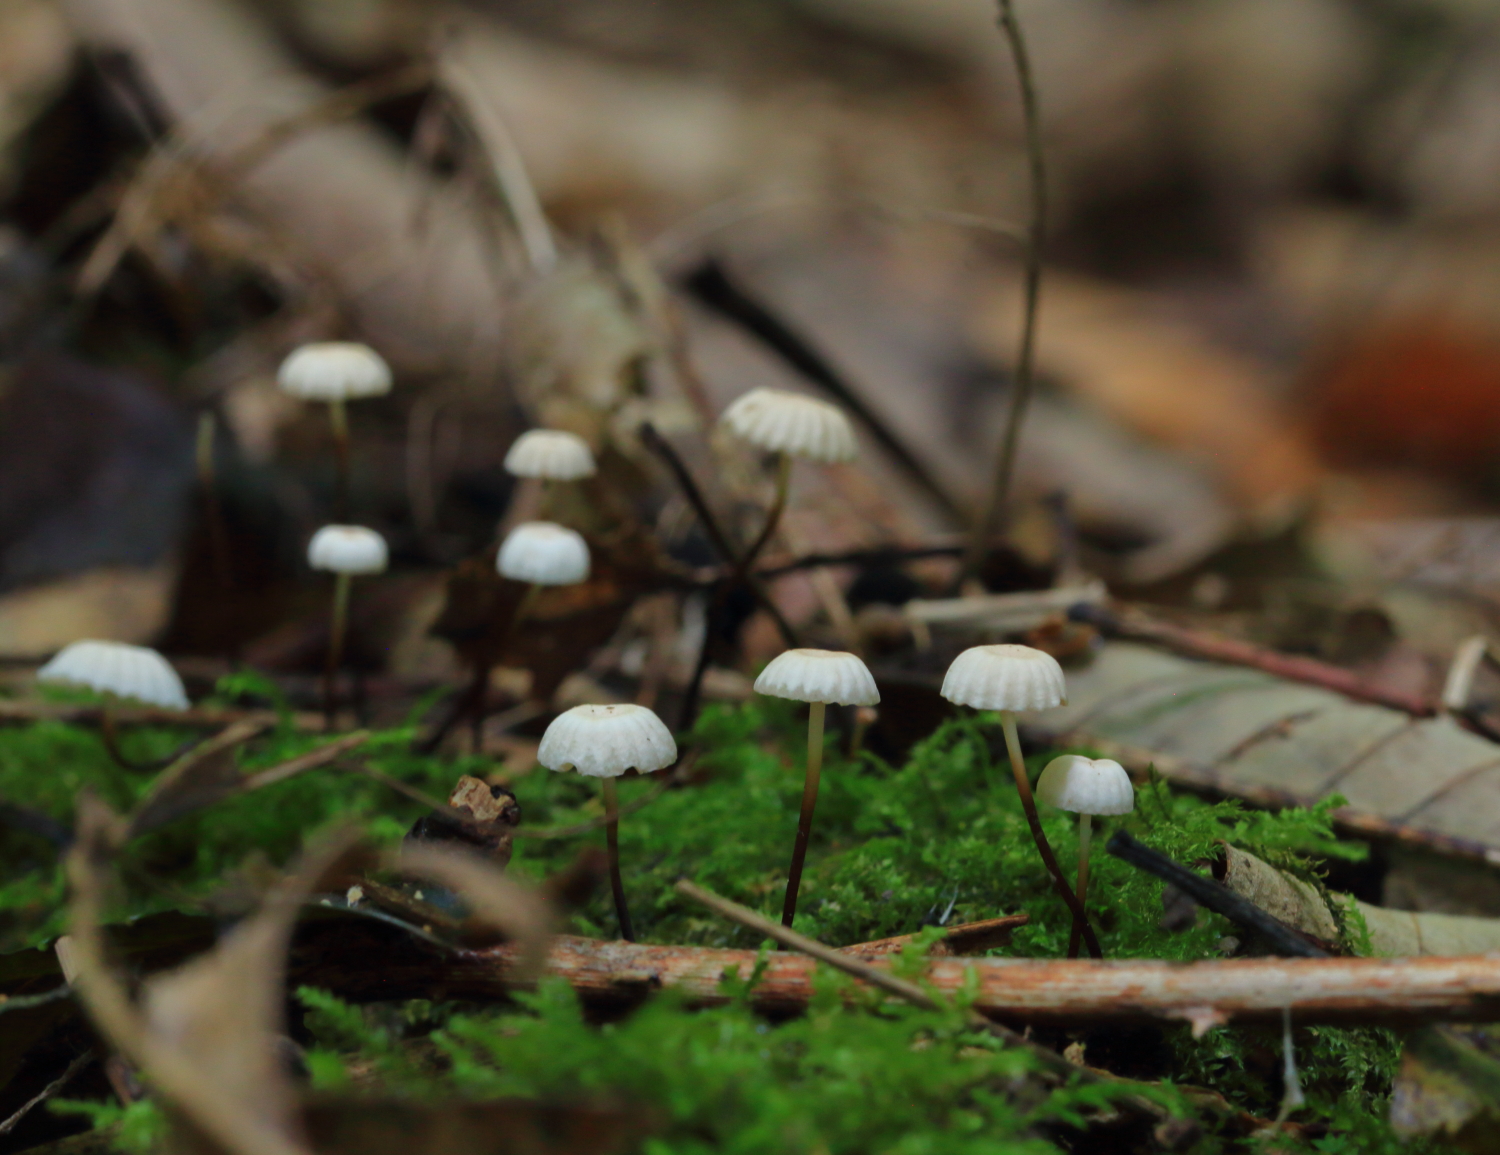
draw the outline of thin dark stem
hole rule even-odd
[[[206,410],[200,414],[197,434],[196,459],[198,478],[215,577],[222,591],[231,591],[233,586],[228,537],[218,492],[214,456],[217,421],[213,412]]]
[[[340,523],[347,522],[351,515],[350,450],[346,408],[343,400],[329,401],[329,409],[336,465],[335,520]]]
[[[784,453],[778,456],[776,489],[774,498],[762,530],[746,551],[737,567],[738,574],[742,575],[749,572],[751,567],[773,535],[784,513],[788,498],[792,460],[790,456]]]
[[[729,588],[726,582],[718,582],[711,591],[705,615],[705,632],[693,673],[683,697],[677,728],[680,733],[691,730],[696,720],[701,702],[702,684],[712,657],[713,648],[718,637],[723,611],[724,602]]]
[[[1087,894],[1089,874],[1089,859],[1092,834],[1092,815],[1079,813],[1079,852],[1076,894],[1079,904],[1086,909]],[[1067,958],[1077,959],[1083,925],[1075,916],[1072,923]]]
[[[165,763],[130,758],[124,753],[120,743],[119,735],[113,709],[106,705],[101,714],[101,737],[104,745],[111,758],[123,769],[138,772],[159,769]]]
[[[1102,948],[1092,927],[1088,924],[1085,911],[1064,874],[1042,828],[1034,799],[1021,754],[1014,715],[1004,711],[1001,715],[1006,744],[1017,788],[1034,842],[1059,894],[1077,922],[1081,924],[1082,933],[1091,957],[1098,959],[1103,957]]]
[[[1046,173],[1036,89],[1025,38],[1013,8],[1013,0],[998,0],[1000,22],[1014,61],[1020,91],[1030,172],[1032,213],[1027,236],[1024,287],[1024,311],[1020,345],[1012,385],[1010,406],[990,489],[976,521],[963,560],[959,582],[978,576],[997,522],[1007,505],[1022,424],[1034,385],[1035,338],[1041,279],[1041,252],[1047,217]]]
[[[794,921],[802,873],[811,830],[818,792],[822,759],[826,704],[819,702],[810,703],[808,738],[808,752],[803,797],[786,890],[781,922],[783,926],[791,927]]]
[[[750,591],[758,603],[771,617],[788,648],[797,648],[799,643],[797,635],[768,594],[759,579],[747,573],[741,574],[741,562],[683,461],[673,448],[649,422],[644,422],[638,430],[642,443],[663,461],[700,521],[711,544],[722,560]]]
[[[352,576],[344,573],[336,574],[330,626],[330,636],[326,662],[323,692],[325,720],[329,729],[333,726],[337,705],[336,693],[338,672],[342,663]]]
[[[635,941],[634,933],[621,876],[618,837],[619,808],[615,778],[603,778],[602,787],[606,818],[606,839],[611,885],[622,938],[627,941]]]

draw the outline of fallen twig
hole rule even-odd
[[[1220,634],[1174,625],[1153,617],[1134,607],[1108,608],[1082,604],[1069,611],[1073,619],[1088,622],[1105,634],[1151,642],[1190,656],[1258,669],[1284,679],[1325,688],[1354,699],[1390,707],[1422,718],[1437,714],[1437,704],[1425,697],[1371,684],[1355,672],[1311,658],[1288,654]]]
[[[927,989],[942,994],[960,993],[972,980],[976,1010],[998,1020],[1064,1027],[1178,1019],[1208,1025],[1227,1021],[1278,1024],[1288,1006],[1299,1024],[1396,1026],[1433,1021],[1493,1021],[1500,1016],[1500,959],[1486,955],[1460,957],[1279,959],[1253,958],[1177,963],[1152,960],[932,959],[923,978]],[[732,968],[747,977],[761,959],[757,951],[639,944],[561,936],[555,942],[542,973],[566,979],[586,1004],[627,1006],[654,988],[676,989],[699,1006],[725,1003],[719,980]],[[321,983],[349,998],[419,997],[440,986],[449,998],[501,998],[514,988],[513,949],[503,945],[430,957],[394,958],[375,968],[329,965],[336,973],[306,972],[298,981]],[[807,1009],[816,966],[808,956],[772,951],[750,1000],[767,1013],[792,1014]],[[882,969],[880,961],[861,965]]]
[[[1020,913],[1013,915],[946,927],[943,937],[934,944],[929,952],[929,957],[946,957],[978,954],[991,948],[1008,944],[1014,930],[1029,923],[1029,914]],[[904,947],[917,938],[917,934],[904,934],[838,948],[843,953],[867,959],[900,953]]]
[[[1172,884],[1199,904],[1258,934],[1282,957],[1321,958],[1329,957],[1329,953],[1305,935],[1277,919],[1252,902],[1212,879],[1199,874],[1148,847],[1124,831],[1115,831],[1106,845],[1107,852]]]
[[[22,1105],[7,1118],[0,1122],[0,1137],[7,1135],[36,1107],[48,1101],[60,1091],[96,1057],[92,1051],[87,1051],[73,1059],[63,1072]]]

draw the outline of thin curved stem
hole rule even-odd
[[[1076,895],[1080,906],[1086,908],[1086,900],[1089,876],[1090,852],[1092,829],[1092,816],[1086,813],[1079,813],[1079,853]],[[1072,925],[1067,957],[1071,959],[1077,958],[1083,925],[1075,915]]]
[[[1033,391],[1036,332],[1041,280],[1041,250],[1047,222],[1046,173],[1037,94],[1026,42],[1011,0],[998,0],[1000,24],[1008,43],[1015,66],[1022,104],[1031,188],[1031,218],[1027,232],[1024,286],[1024,307],[1020,343],[1012,385],[1011,402],[990,488],[973,527],[961,568],[959,583],[977,576],[983,564],[997,520],[1003,516],[1008,500],[1022,424]]]
[[[801,809],[782,913],[782,926],[791,927],[794,921],[800,884],[818,792],[823,752],[826,703],[810,702],[808,737],[808,755]]]
[[[791,456],[782,452],[778,459],[775,496],[767,515],[766,521],[760,533],[742,557],[737,568],[739,575],[747,573],[756,559],[772,537],[784,513],[787,503],[792,464]]]
[[[1002,727],[1016,785],[1033,839],[1058,892],[1076,920],[1082,924],[1082,933],[1092,958],[1102,958],[1102,949],[1079,900],[1062,872],[1055,855],[1042,829],[1021,752],[1014,714],[1005,710],[1001,715]]]
[[[627,941],[635,941],[634,934],[621,875],[618,835],[619,806],[615,778],[608,777],[601,780],[606,819],[606,839],[611,885],[622,938]]]
[[[352,581],[352,575],[340,572],[336,577],[331,615],[330,634],[324,681],[324,711],[328,727],[332,727],[336,711],[336,684],[339,669],[342,663]]]
[[[342,523],[349,519],[351,510],[350,449],[346,407],[342,398],[329,401],[329,411],[336,467],[335,498],[335,520]]]

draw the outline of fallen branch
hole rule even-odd
[[[1020,913],[1013,915],[947,927],[943,936],[929,950],[929,957],[948,957],[980,954],[987,950],[1009,944],[1013,931],[1030,923],[1029,914]],[[868,959],[897,954],[917,938],[917,934],[904,934],[838,948],[842,953]]]
[[[1347,958],[1301,959],[1251,958],[1182,964],[1149,960],[934,959],[928,965],[924,984],[934,992],[952,994],[962,991],[973,972],[976,1011],[1003,1021],[1064,1026],[1170,1020],[1212,1024],[1227,1021],[1278,1024],[1286,1007],[1301,1024],[1387,1026],[1440,1021],[1493,1021],[1500,1017],[1500,958],[1487,955],[1412,959]],[[637,944],[563,936],[555,939],[542,973],[566,979],[586,1004],[628,1006],[655,989],[674,988],[699,1005],[723,1004],[720,980],[731,969],[748,978],[761,958],[757,951]],[[336,974],[311,970],[297,979],[323,985],[350,999],[414,997],[441,987],[447,998],[504,998],[515,982],[515,949],[506,946],[389,960],[378,967],[336,968]],[[750,1001],[759,1009],[776,1015],[804,1011],[811,997],[816,963],[804,955],[772,951]]]
[[[1189,656],[1257,669],[1287,680],[1321,687],[1360,701],[1386,706],[1421,718],[1437,714],[1437,704],[1426,697],[1371,684],[1355,672],[1308,657],[1284,653],[1221,634],[1179,626],[1159,620],[1135,608],[1121,607],[1114,610],[1081,604],[1070,611],[1072,618],[1090,623],[1106,635],[1150,642]]]

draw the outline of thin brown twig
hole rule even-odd
[[[51,1099],[96,1057],[91,1050],[76,1057],[58,1077],[50,1082],[35,1095],[23,1104],[6,1119],[0,1122],[0,1137],[10,1134],[19,1123],[23,1121],[34,1108]]]
[[[959,583],[977,576],[984,561],[997,519],[1003,514],[1008,500],[1022,425],[1034,385],[1035,340],[1041,281],[1041,251],[1047,220],[1046,172],[1037,95],[1026,42],[1011,0],[998,0],[1000,22],[1014,61],[1021,98],[1031,182],[1032,213],[1027,233],[1024,288],[1024,310],[1020,345],[1011,390],[1011,402],[990,489],[976,521],[962,562]]]

